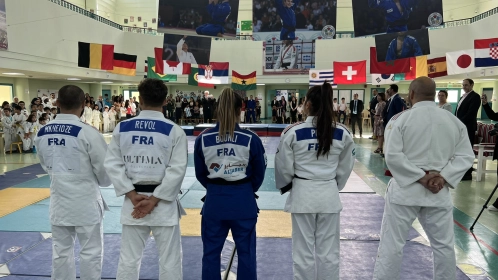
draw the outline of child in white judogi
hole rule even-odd
[[[95,104],[94,109],[92,112],[92,124],[96,129],[100,131],[101,115],[98,105],[96,105]]]
[[[24,134],[22,138],[23,146],[23,150],[26,154],[27,153],[31,152],[33,147],[33,141],[36,135],[37,123],[37,114],[35,113],[29,116],[23,127],[24,129]]]
[[[109,107],[107,106],[105,106],[103,114],[103,133],[105,133],[109,132],[110,120]]]
[[[9,148],[11,147],[11,143],[15,141],[17,137],[15,125],[15,122],[12,115],[11,114],[11,109],[9,108],[4,108],[3,111],[3,116],[1,120],[1,122],[3,126],[3,137],[5,141],[5,151],[6,153],[10,153],[14,152]]]
[[[109,126],[109,130],[111,133],[114,129],[116,125],[116,116],[117,112],[115,111],[115,107],[113,106],[111,106],[109,113],[109,120],[110,118]]]
[[[92,125],[92,110],[90,102],[86,102],[86,105],[84,109],[84,113],[83,114],[85,123]]]

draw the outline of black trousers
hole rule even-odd
[[[359,128],[360,135],[362,135],[362,119],[361,115],[355,114],[357,115],[351,114],[351,123],[353,136],[355,133],[355,124],[357,124]]]
[[[202,113],[204,113],[204,123],[211,123],[212,116],[211,114],[211,110],[206,110]]]

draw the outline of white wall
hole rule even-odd
[[[152,17],[157,19],[158,15],[158,0],[116,0],[116,8],[114,12],[116,21],[117,23],[128,26],[132,26],[135,24],[139,27],[144,27],[142,23],[147,22],[147,26],[155,29],[157,28],[157,20],[155,24],[152,24]],[[130,19],[130,15],[134,17],[134,22],[129,22],[125,25],[124,21],[125,18]],[[138,22],[139,15],[142,19],[142,22]]]

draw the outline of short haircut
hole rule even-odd
[[[17,105],[16,105],[12,107],[14,108],[12,109],[17,110],[22,110],[21,106]]]
[[[474,81],[472,79],[468,78],[467,78],[462,81],[468,81],[470,85],[474,85]]]
[[[341,97],[341,100],[345,100],[344,96],[342,99]]]
[[[8,111],[11,112],[11,109],[7,107],[3,108],[4,111]]]
[[[51,109],[50,107],[44,107],[44,111],[48,110],[52,110]]]
[[[441,90],[438,92],[440,92],[444,93],[447,98],[448,96],[448,92],[445,90]]]
[[[19,104],[22,104],[20,103],[25,104],[25,102],[23,101],[19,101],[18,105]]]
[[[390,89],[391,89],[395,92],[397,93],[398,91],[398,86],[394,84],[392,84],[391,86],[390,84]]]
[[[85,97],[84,93],[82,89],[76,86],[72,85],[66,85],[60,89],[58,93],[58,97],[59,107],[64,110],[72,110],[76,109],[81,108],[85,101]]]
[[[156,79],[147,78],[142,80],[138,87],[138,89],[142,102],[146,105],[155,107],[162,106],[168,94],[168,89],[162,80]]]

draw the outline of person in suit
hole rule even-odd
[[[354,99],[350,103],[351,118],[352,132],[354,138],[355,136],[355,129],[356,123],[358,125],[360,134],[360,139],[362,136],[362,114],[364,107],[363,102],[362,100],[358,100],[358,94],[354,94]]]
[[[406,109],[406,107],[403,101],[399,95],[398,94],[398,86],[394,84],[392,84],[388,90],[387,92],[389,96],[386,106],[384,110],[384,119],[383,117],[384,124],[387,124],[392,117]]]
[[[495,112],[488,103],[488,101],[487,97],[484,93],[481,99],[482,99],[482,107],[486,113],[489,118],[494,121],[498,121],[498,112]],[[488,206],[488,210],[491,211],[498,212],[498,197],[495,202],[490,206]],[[495,144],[493,156],[493,160],[494,160],[498,159],[498,145]],[[497,172],[498,174],[498,169]]]
[[[370,114],[372,127],[373,127],[375,114],[376,114],[376,109],[375,109],[378,102],[377,98],[378,92],[375,88],[372,92],[372,99],[370,100],[369,107],[369,112]],[[376,139],[375,132],[374,135],[368,139]]]
[[[479,94],[473,91],[474,81],[471,79],[464,79],[462,83],[462,88],[465,93],[461,97],[456,109],[455,112],[456,117],[466,126],[469,139],[472,146],[474,145],[475,139],[475,133],[477,129],[477,115],[481,102]],[[473,168],[471,167],[467,172],[462,179],[462,181],[468,180],[472,180],[472,174]]]

